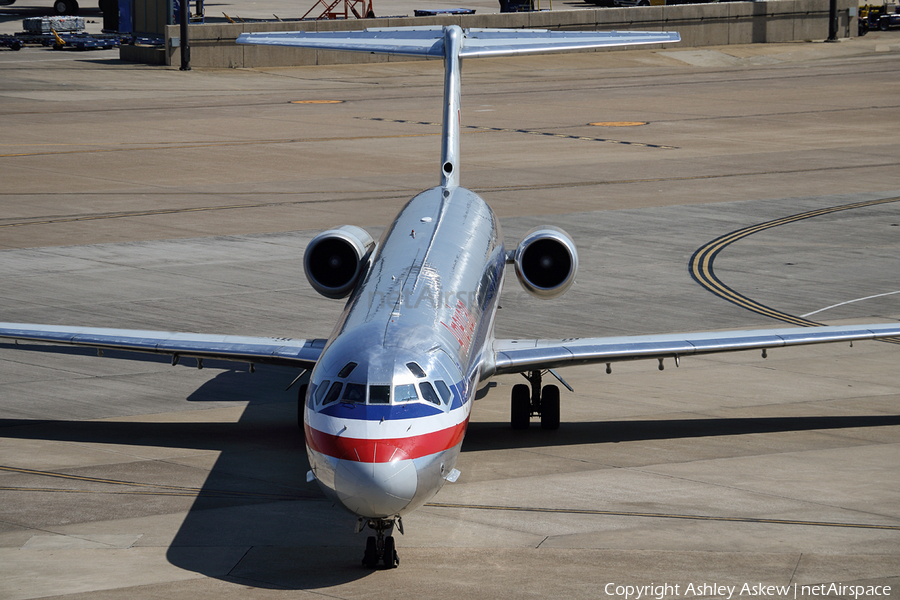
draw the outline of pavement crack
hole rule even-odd
[[[788,585],[792,584],[794,581],[795,576],[800,564],[802,560],[803,555],[801,551],[798,557],[790,578],[789,579]]]

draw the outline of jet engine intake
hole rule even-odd
[[[551,226],[534,228],[525,236],[516,249],[512,260],[518,280],[524,289],[536,297],[545,298],[555,298],[566,292],[574,281],[578,264],[577,250],[571,237],[564,230]]]
[[[363,263],[365,258],[374,248],[375,243],[372,237],[362,228],[350,225],[340,227],[320,233],[308,244],[304,257],[304,271],[309,282],[318,293],[332,299],[344,298],[351,293],[365,269]]]

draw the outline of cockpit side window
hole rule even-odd
[[[443,380],[436,380],[435,385],[443,400],[445,404],[449,404],[452,398],[452,394],[450,390],[446,384]]]
[[[309,408],[313,408],[315,401],[315,393],[317,389],[317,384],[311,383],[309,386],[307,393],[307,398],[306,403]]]
[[[338,374],[338,378],[345,378],[349,376],[352,371],[357,367],[357,363],[353,362],[349,362],[344,366]]]
[[[365,403],[366,386],[362,384],[348,383],[345,388],[345,391],[341,402]]]
[[[369,385],[369,404],[390,404],[390,385]]]
[[[434,389],[430,383],[426,381],[419,384],[419,388],[422,394],[422,397],[427,401],[439,406],[441,402],[439,398]]]
[[[324,380],[315,390],[315,400],[316,404],[320,404],[329,388],[330,380]]]
[[[327,394],[323,402],[323,406],[331,403],[337,401],[340,396],[341,389],[343,383],[335,381],[332,385]]]
[[[411,372],[418,378],[425,378],[426,374],[420,366],[415,362],[410,362],[406,364],[406,365]]]
[[[418,398],[414,384],[405,384],[401,385],[397,385],[395,389],[395,402],[400,403],[417,400]]]

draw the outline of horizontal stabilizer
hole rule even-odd
[[[462,42],[459,52],[459,58],[472,58],[515,55],[533,53],[562,52],[595,48],[680,42],[680,34],[673,32],[577,32],[542,30],[496,29],[473,29],[462,29]],[[246,33],[239,36],[236,43],[245,44],[293,46],[309,48],[442,58],[445,56],[445,35],[443,26],[429,27],[389,28],[373,28],[360,31],[317,32]]]

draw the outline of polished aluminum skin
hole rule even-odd
[[[324,434],[336,437],[349,430],[367,447],[372,440],[404,438],[404,450],[391,445],[391,461],[366,463],[359,458],[365,451],[340,446],[347,459],[309,447],[311,467],[324,492],[356,514],[373,519],[405,513],[434,496],[455,464],[471,404],[485,361],[506,263],[499,223],[491,208],[477,195],[463,188],[435,187],[414,197],[402,210],[381,239],[365,275],[348,302],[310,380],[310,395],[317,395],[324,382],[392,387],[394,391],[390,406],[377,405],[370,396],[365,403],[346,403],[348,409],[340,414],[321,415],[335,405],[313,399],[306,404],[307,430],[321,428]],[[455,390],[455,402],[441,402],[439,414],[412,413],[429,423],[412,423],[410,404],[397,399],[397,387],[439,380]],[[434,446],[426,434],[462,425],[462,430],[451,447]],[[339,374],[350,362],[358,365],[344,378]],[[413,362],[427,375],[423,378],[409,368]],[[408,432],[425,434],[420,442],[408,436]],[[415,404],[433,407],[426,399],[420,398]]]

